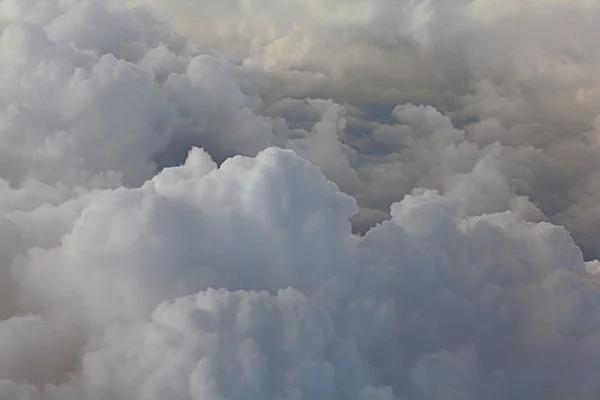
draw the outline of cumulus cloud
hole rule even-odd
[[[140,188],[107,189],[88,197],[70,232],[53,248],[32,250],[12,266],[18,270],[19,302],[32,316],[14,316],[2,322],[2,343],[6,348],[2,374],[11,381],[45,382],[40,396],[66,396],[76,391],[85,398],[238,398],[498,398],[527,395],[560,398],[575,394],[586,396],[600,391],[589,372],[597,369],[597,281],[565,229],[547,223],[531,224],[510,212],[465,218],[465,202],[427,191],[392,206],[392,219],[360,238],[351,236],[348,218],[356,209],[355,201],[330,184],[316,168],[290,151],[268,149],[254,158],[234,157],[217,169],[205,152],[195,149],[184,166],[166,169]],[[32,394],[33,388],[21,385],[17,389]]]
[[[304,1],[0,0],[0,400],[189,399],[325,399],[398,400],[542,398],[554,400],[599,398],[600,359],[599,217],[600,181],[596,46],[590,34],[598,28],[598,2],[546,1]]]
[[[359,201],[362,209],[357,219],[357,230],[363,232],[375,222],[387,217],[387,207],[420,185],[441,189],[443,185],[433,186],[430,176],[440,167],[420,161],[419,175],[415,175],[414,163],[406,170],[393,157],[404,160],[410,151],[423,157],[424,148],[412,149],[413,142],[402,142],[406,127],[399,132],[387,126],[396,122],[390,115],[395,106],[408,103],[431,105],[451,119],[454,126],[467,132],[466,141],[483,149],[497,142],[521,154],[522,170],[518,185],[500,169],[495,174],[512,186],[516,197],[529,198],[549,220],[568,227],[589,258],[598,257],[597,214],[591,203],[581,205],[580,198],[600,198],[596,189],[597,117],[600,100],[598,89],[598,52],[592,32],[597,32],[600,3],[596,1],[551,0],[534,2],[511,1],[338,1],[194,1],[130,0],[130,4],[147,7],[185,36],[196,51],[209,51],[248,66],[257,66],[269,71],[276,84],[265,97],[275,101],[288,97],[330,97],[339,103],[355,105],[362,110],[345,125],[359,136],[340,141],[364,154],[403,153],[370,162],[380,166],[375,170],[363,171],[363,179],[370,195],[377,198],[382,206]],[[443,149],[429,147],[426,151],[437,162]],[[524,154],[535,149],[544,152],[529,161]],[[504,200],[490,200],[495,205],[478,207],[494,211]],[[472,158],[461,169],[472,169]],[[460,150],[462,157],[468,156],[464,145]],[[343,189],[360,196],[356,190]],[[448,175],[465,171],[443,172]]]

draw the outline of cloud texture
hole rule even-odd
[[[396,400],[479,399],[597,399],[600,394],[600,265],[594,260],[600,253],[600,131],[597,46],[593,34],[600,25],[600,3],[593,1],[324,1],[0,0],[0,400],[316,399]]]
[[[598,111],[600,107],[598,48],[594,33],[600,25],[600,4],[596,1],[549,0],[526,2],[518,0],[386,1],[373,0],[339,1],[190,1],[129,0],[149,7],[190,40],[192,48],[225,56],[234,61],[268,70],[278,84],[268,91],[268,100],[289,97],[325,97],[360,107],[348,122],[347,138],[340,140],[363,155],[375,155],[366,161],[351,159],[364,184],[359,191],[342,188],[358,198],[363,211],[357,219],[360,232],[384,217],[390,204],[421,185],[449,191],[459,175],[472,172],[474,164],[483,159],[497,158],[497,152],[512,153],[477,169],[479,177],[469,176],[470,185],[482,186],[482,179],[506,186],[493,196],[477,200],[479,212],[509,208],[506,197],[527,196],[549,220],[568,227],[589,258],[598,257],[599,223],[594,199],[598,199]],[[398,105],[406,109],[405,103],[432,105],[466,136],[449,136],[450,124],[434,110],[425,113],[431,122],[415,121],[416,113],[391,111]],[[452,143],[458,148],[458,154],[449,155]],[[449,157],[455,161],[438,165]]]

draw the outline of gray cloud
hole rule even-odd
[[[394,124],[385,114],[396,106],[407,103],[431,105],[450,118],[454,126],[466,131],[467,136],[461,141],[476,145],[482,150],[496,141],[520,154],[522,164],[518,184],[500,168],[495,174],[506,180],[512,196],[529,197],[550,221],[567,226],[590,258],[598,257],[594,200],[583,205],[579,198],[599,199],[600,195],[593,184],[596,180],[597,129],[594,121],[600,108],[597,47],[592,33],[597,30],[600,4],[596,1],[578,2],[558,0],[525,3],[521,1],[454,1],[448,2],[410,1],[240,1],[164,2],[160,0],[132,0],[130,4],[143,4],[188,38],[191,47],[219,54],[233,61],[266,69],[276,84],[269,89],[266,99],[317,97],[333,98],[338,103],[367,107],[370,111],[347,123],[347,130],[359,134],[359,142],[341,137],[341,142],[352,147],[364,156],[366,151],[381,157],[380,150],[388,153],[388,160],[372,159],[367,163],[379,165],[380,177],[373,171],[363,172],[365,196],[359,191],[345,189],[358,197],[362,209],[357,229],[363,231],[385,215],[390,204],[421,185],[443,189],[452,174],[465,172],[474,165],[473,160],[461,160],[462,166],[443,171],[443,181],[434,183],[431,177],[434,168],[448,168],[434,165],[441,157],[439,148],[410,148],[413,142],[401,143],[393,128],[379,126],[384,122]],[[419,169],[412,161],[406,172],[397,161],[412,153],[423,159],[429,152],[433,158],[429,164],[419,159]],[[494,211],[507,200],[489,198],[490,205],[480,203],[478,212]],[[524,160],[531,147],[541,150],[545,156],[536,156],[536,160]],[[506,189],[498,188],[498,196],[507,198]],[[377,198],[372,202],[360,200],[364,196]],[[360,161],[352,166],[358,171],[364,164]],[[388,132],[388,140],[377,133]],[[384,165],[394,157],[395,165]],[[327,176],[335,180],[333,173],[325,171]]]
[[[598,260],[600,237],[600,186],[597,60],[595,40],[600,3],[553,0],[528,3],[513,1],[248,1],[0,1],[0,400],[139,399],[352,399],[363,400],[428,399],[596,399],[599,395]]]

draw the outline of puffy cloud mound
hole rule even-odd
[[[205,152],[194,148],[183,166],[166,169],[139,188],[106,189],[77,198],[72,206],[82,203],[68,231],[56,245],[32,249],[12,262],[12,270],[19,289],[11,299],[17,311],[0,324],[0,342],[4,351],[0,371],[7,380],[5,393],[25,393],[33,398],[148,399],[264,398],[283,399],[503,398],[524,396],[592,398],[600,393],[594,374],[600,360],[596,349],[600,331],[600,292],[592,263],[588,267],[565,229],[547,223],[529,224],[511,212],[465,218],[465,203],[427,190],[393,205],[391,219],[360,238],[351,235],[348,217],[356,211],[355,201],[325,179],[318,169],[292,152],[270,148],[254,158],[233,157],[217,168]]]
[[[463,399],[597,399],[600,395],[600,272],[598,239],[600,176],[594,44],[587,32],[596,28],[598,3],[490,1],[232,1],[0,0],[0,400],[304,399],[409,400]]]
[[[598,111],[600,107],[599,54],[594,34],[600,25],[600,5],[599,1],[545,0],[526,2],[519,0],[451,0],[447,1],[321,0],[207,0],[199,1],[129,0],[130,4],[144,5],[186,37],[195,51],[216,53],[234,62],[266,69],[276,83],[264,96],[270,104],[287,97],[332,97],[335,101],[357,107],[346,122],[346,135],[339,140],[351,149],[344,150],[363,184],[342,187],[360,200],[361,212],[355,220],[357,230],[363,232],[375,223],[389,217],[388,207],[419,186],[446,191],[447,182],[461,180],[477,166],[477,186],[487,185],[486,199],[477,199],[477,212],[524,208],[530,220],[546,219],[569,228],[589,259],[599,257],[598,180]],[[431,105],[467,135],[459,140],[433,111],[422,114],[439,121],[415,125],[415,113],[391,111],[406,103]],[[505,149],[496,146],[490,152],[503,153],[499,164],[508,161],[508,167],[497,165],[485,149],[498,141]],[[529,198],[543,214],[533,210],[520,199]],[[342,182],[338,175],[324,169],[328,178]],[[445,149],[450,141],[469,144]],[[486,159],[484,167],[475,160]],[[351,150],[363,157],[356,159]],[[351,178],[346,172],[343,182]]]

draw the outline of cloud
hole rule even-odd
[[[549,398],[564,398],[570,393],[597,394],[599,389],[588,377],[594,367],[598,286],[566,230],[546,223],[529,224],[512,212],[465,218],[465,202],[427,191],[392,206],[392,220],[370,230],[363,238],[352,237],[347,219],[357,209],[353,199],[339,192],[316,168],[290,151],[268,149],[254,158],[234,157],[217,169],[205,152],[195,149],[184,166],[166,169],[140,188],[109,189],[90,195],[71,229],[56,248],[32,250],[12,266],[19,269],[20,303],[40,316],[10,318],[1,323],[2,343],[12,350],[1,373],[10,380],[53,383],[58,393],[80,390],[84,398],[172,397],[177,398],[336,398],[438,398],[442,396],[500,398],[536,393]],[[61,329],[76,337],[67,341]],[[34,345],[26,345],[26,337],[32,337]],[[538,377],[526,379],[528,370]]]
[[[355,399],[359,400],[544,398],[552,400],[597,398],[599,317],[598,203],[600,199],[595,44],[597,2],[544,1],[530,5],[515,1],[286,1],[136,1],[28,1],[0,0],[0,399],[60,400],[141,399]]]
[[[215,53],[237,62],[266,69],[277,84],[268,91],[267,99],[322,97],[369,110],[346,124],[348,130],[359,134],[359,143],[342,137],[343,143],[363,153],[385,148],[386,153],[409,151],[412,143],[397,142],[405,134],[380,124],[396,122],[386,114],[399,104],[431,105],[450,118],[455,126],[468,132],[465,141],[483,149],[497,141],[522,153],[533,147],[546,153],[545,161],[527,161],[529,191],[505,176],[516,197],[530,199],[550,221],[568,226],[590,259],[598,256],[594,207],[576,204],[581,196],[599,199],[594,185],[597,147],[595,120],[599,104],[596,47],[591,34],[598,25],[598,3],[551,0],[528,4],[518,1],[455,1],[439,3],[427,1],[287,1],[166,2],[159,0],[133,0],[129,2],[147,7],[188,39],[191,48]],[[444,184],[434,186],[426,169],[448,167],[422,164],[417,176],[412,166],[407,172],[398,163],[383,167],[387,160],[369,159],[383,173],[376,179],[372,170],[364,172],[362,190],[355,184],[343,188],[359,198],[370,195],[378,201],[359,201],[362,209],[357,230],[362,232],[383,218],[390,204],[419,186],[442,189]],[[395,143],[386,142],[378,134],[387,130]],[[470,158],[460,169],[473,166]],[[434,160],[439,160],[439,151],[426,149],[434,152]],[[357,162],[353,169],[360,169],[363,163]],[[450,170],[444,180],[458,171]],[[424,149],[419,148],[419,158],[423,157]],[[333,172],[326,175],[337,181]],[[496,206],[481,208],[497,210]]]

